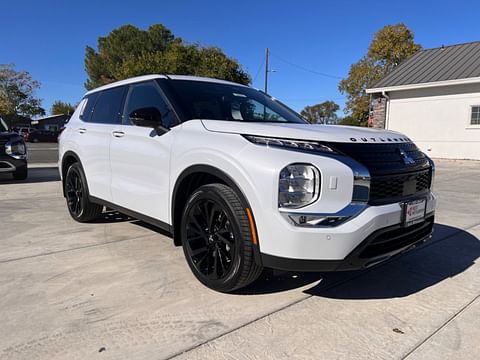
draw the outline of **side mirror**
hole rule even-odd
[[[152,107],[143,108],[137,109],[133,111],[129,114],[129,118],[132,123],[137,126],[144,127],[152,128],[156,130],[158,134],[163,134],[169,130],[162,125],[162,116],[160,112],[157,108]]]

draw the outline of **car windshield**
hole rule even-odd
[[[8,130],[8,128],[6,124],[2,118],[0,118],[0,132],[7,132]]]
[[[165,82],[176,103],[180,106],[184,120],[197,119],[207,119],[252,122],[306,123],[307,122],[291,109],[261,92],[251,88],[238,85],[199,81],[179,80],[170,80]]]

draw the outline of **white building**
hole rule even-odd
[[[418,52],[401,64],[372,88],[366,90],[372,97],[374,127],[378,127],[401,132],[408,136],[428,155],[435,158],[462,159],[473,159],[480,160],[480,42],[463,44],[423,50]]]

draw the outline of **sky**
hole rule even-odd
[[[338,82],[348,74],[349,67],[365,54],[375,32],[385,25],[403,22],[415,33],[415,41],[428,48],[480,40],[478,25],[480,1],[409,1],[360,1],[244,0],[240,1],[216,0],[177,0],[173,1],[149,0],[85,0],[81,1],[27,0],[20,1],[0,0],[2,16],[0,22],[0,63],[14,63],[17,70],[26,70],[42,84],[37,94],[43,101],[43,106],[48,113],[55,99],[77,104],[85,92],[84,83],[87,77],[84,68],[85,46],[96,48],[98,37],[107,35],[111,30],[125,24],[132,24],[144,30],[154,23],[161,23],[188,42],[220,47],[229,56],[237,59],[252,77],[254,87],[263,88],[265,48],[270,48],[270,68],[276,71],[269,75],[269,93],[299,111],[304,107],[332,99],[343,108],[346,97],[338,91]]]

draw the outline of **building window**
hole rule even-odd
[[[472,109],[471,114],[471,125],[480,125],[480,106],[472,106],[471,109]]]

